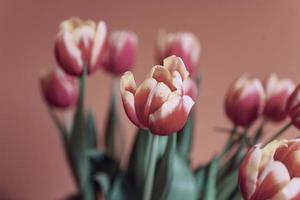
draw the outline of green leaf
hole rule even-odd
[[[191,171],[189,167],[185,161],[176,152],[176,137],[178,137],[174,134],[168,137],[168,141],[166,149],[164,154],[159,163],[157,167],[157,171],[155,176],[153,192],[152,193],[152,200],[179,200],[186,199],[193,200],[197,199],[197,194],[196,183]]]
[[[94,175],[94,179],[95,181],[99,186],[102,192],[106,198],[107,198],[110,187],[110,180],[107,174],[100,172],[102,173],[97,173]]]
[[[115,157],[116,152],[114,151],[116,150],[115,145],[117,134],[120,134],[120,123],[118,118],[118,114],[116,109],[117,101],[115,92],[114,87],[111,94],[111,98],[110,105],[108,113],[107,118],[105,129],[105,139],[106,151],[111,157]]]
[[[209,165],[207,169],[206,186],[205,184],[204,195],[203,200],[215,200],[216,198],[216,183],[218,167],[218,159],[216,158],[214,158]]]
[[[198,197],[202,197],[204,193],[205,180],[207,171],[207,166],[205,166],[198,168],[195,172],[194,176],[195,176],[196,185]]]
[[[88,112],[86,122],[86,130],[87,144],[89,148],[94,149],[97,147],[97,131],[96,126],[92,112]]]
[[[187,122],[182,130],[179,131],[177,135],[178,140],[177,149],[179,155],[187,161],[189,161],[189,155],[191,150],[192,144],[193,133],[194,125],[194,115],[195,117],[194,109],[189,116]]]
[[[121,173],[115,180],[109,192],[109,198],[108,196],[107,200],[138,200],[140,199],[136,198],[135,193],[136,191],[131,190],[131,189],[128,183],[127,182],[126,176],[123,176]]]
[[[74,170],[76,175],[76,179],[82,194],[84,200],[91,200],[95,199],[95,195],[92,182],[90,178],[91,174],[91,168],[89,160],[87,153],[88,148],[85,128],[85,118],[83,106],[84,106],[84,101],[86,74],[86,67],[84,64],[83,69],[83,73],[79,83],[80,92],[79,90],[79,98],[77,104],[76,111],[74,116],[73,125],[71,132],[69,143],[71,159],[72,161],[72,166]]]
[[[150,145],[151,133],[147,130],[139,129],[136,136],[135,140],[129,160],[128,170],[129,174],[129,176],[131,179],[133,183],[132,183],[139,199],[142,199],[146,177],[148,167],[149,163],[150,153]]]
[[[228,175],[223,179],[222,179],[218,185],[218,192],[217,199],[220,200],[225,200],[230,199],[232,198],[229,198],[232,194],[238,187],[237,182],[238,168],[236,168],[232,173]]]

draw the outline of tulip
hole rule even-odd
[[[266,85],[266,101],[264,111],[264,116],[268,119],[272,121],[278,122],[283,120],[285,119],[287,115],[286,108],[286,104],[288,99],[290,95],[293,91],[295,87],[294,83],[291,80],[287,79],[279,79],[277,75],[275,74],[271,74],[268,79]]]
[[[300,129],[300,85],[298,85],[295,90],[294,90],[290,96],[287,101],[286,110],[292,121],[293,125]]]
[[[136,52],[138,40],[138,38],[136,34],[132,32],[126,31],[114,31],[110,36],[108,40],[107,50],[105,54],[104,53],[103,64],[104,69],[113,74],[118,75],[122,74],[127,71],[132,69],[131,68],[133,67],[136,57]]]
[[[40,79],[41,87],[42,92],[45,99],[49,106],[59,108],[67,108],[76,104],[78,97],[78,88],[74,79],[74,78],[64,73],[61,69],[57,68],[42,74],[42,75]]]
[[[155,135],[169,135],[182,129],[186,121],[194,102],[194,101],[191,97],[187,95],[186,86],[184,86],[189,78],[189,74],[181,58],[174,56],[170,56],[163,61],[163,66],[159,65],[154,66],[145,80],[137,87],[132,72],[127,72],[121,77],[120,86],[122,99],[126,114],[131,121],[137,126],[141,128],[148,129]]]
[[[57,61],[60,66],[67,73],[71,75],[78,76],[82,74],[83,70],[83,66],[85,63],[87,70],[88,74],[92,73],[101,66],[101,63],[106,36],[107,31],[105,23],[101,21],[97,24],[93,21],[90,20],[84,21],[78,18],[72,18],[62,22],[56,39],[55,48],[55,53]]]
[[[162,62],[164,58],[169,57],[167,56],[175,55],[181,57],[187,69],[191,75],[193,75],[197,68],[200,56],[200,44],[197,38],[193,33],[187,32],[170,33],[160,32],[158,36],[157,50],[157,54],[158,62]]]
[[[264,104],[264,91],[261,82],[257,79],[252,79],[244,75],[243,75],[233,83],[227,92],[225,103],[225,110],[227,115],[232,122],[236,125],[244,127],[248,127],[259,117],[263,110]]]
[[[269,199],[276,200],[293,200],[300,199],[300,142],[299,138],[294,140],[275,140],[268,144],[263,149],[260,145],[256,145],[249,150],[241,164],[239,172],[239,179],[238,179],[240,190],[244,200],[265,200]]]

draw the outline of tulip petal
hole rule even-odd
[[[149,127],[151,131],[153,134],[162,135],[168,135],[174,132],[178,131],[183,128],[184,124],[185,124],[190,111],[194,103],[194,101],[188,96],[170,95],[171,97],[162,105],[160,109],[159,109],[149,116]]]
[[[277,200],[296,200],[300,199],[300,178],[293,178],[288,184],[275,195],[272,199]]]
[[[132,93],[128,91],[124,91],[122,95],[122,100],[124,107],[126,113],[131,122],[137,126],[137,127],[144,128],[144,127],[139,121],[136,114],[135,106],[134,97],[133,93]]]
[[[246,155],[244,159],[241,164],[239,172],[239,179],[238,179],[241,192],[245,200],[250,199],[250,198],[253,194],[255,192],[258,174],[260,161],[261,161],[262,153],[261,149],[260,149],[259,145],[255,145],[257,146],[252,147]]]
[[[172,76],[168,69],[162,66],[158,65],[155,65],[151,70],[148,76],[149,78],[153,78],[154,79],[158,82],[162,82],[166,85],[173,90],[177,89],[176,88],[173,84],[172,80]]]
[[[146,105],[147,105],[148,99],[152,90],[154,90],[157,84],[157,82],[156,80],[152,78],[147,78],[149,79],[144,80],[141,84],[137,89],[135,95],[135,107],[137,116],[141,124],[146,127],[148,126],[148,116],[144,114]]]
[[[134,94],[135,94],[136,88],[136,82],[135,82],[133,74],[129,71],[127,73],[126,71],[122,77],[121,76],[120,82],[120,86],[121,94],[126,91],[128,91]]]
[[[55,49],[59,64],[61,65],[66,72],[72,75],[80,75],[82,71],[82,68],[83,62],[81,58],[81,52],[79,48],[77,47],[72,35],[70,32],[60,32],[57,38]]]
[[[145,112],[144,114],[148,116],[150,114],[151,114],[161,107],[161,106],[168,98],[171,92],[171,91],[168,86],[161,82],[159,82],[156,86],[154,90],[151,91],[152,94],[150,94],[148,100],[147,104],[145,108]]]
[[[170,56],[164,59],[163,62],[164,67],[166,67],[171,73],[175,71],[178,71],[180,73],[182,80],[186,80],[188,78],[189,74],[189,73],[186,68],[184,63],[180,57],[177,57],[173,55],[174,56]]]
[[[267,164],[267,165],[260,175],[259,175],[257,188],[255,192],[251,198],[251,200],[259,200],[270,199],[290,181],[290,178],[289,173],[286,167],[281,162],[277,161],[272,161]]]
[[[189,78],[190,79],[185,80],[183,83],[183,88],[184,94],[190,96],[195,102],[197,97],[198,91],[198,89],[196,84],[194,80],[193,82],[193,80]]]
[[[94,39],[91,57],[90,64],[93,69],[99,66],[101,62],[102,53],[104,48],[103,48],[104,46],[107,34],[107,28],[105,22],[101,21],[97,24],[97,27]]]

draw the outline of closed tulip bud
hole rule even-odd
[[[290,116],[292,122],[296,127],[300,129],[300,85],[298,85],[294,91],[292,93],[288,99],[286,107],[286,111],[287,111],[289,116]]]
[[[107,31],[105,23],[101,21],[97,24],[93,21],[89,20],[87,21],[83,21],[78,18],[72,18],[62,22],[56,39],[55,48],[55,53],[57,61],[60,66],[67,73],[71,75],[80,76],[83,71],[83,65],[86,65],[88,74],[93,72],[101,66],[102,57]]]
[[[134,64],[136,57],[136,53],[138,41],[138,38],[136,34],[132,32],[126,31],[114,31],[110,36],[108,40],[108,43],[106,52],[104,55],[103,61],[103,65],[104,69],[113,74],[118,75],[122,74],[127,71],[131,70]]]
[[[158,62],[162,62],[164,58],[169,57],[167,56],[175,55],[182,58],[183,62],[184,62],[187,69],[191,75],[193,75],[198,65],[200,56],[200,44],[197,37],[192,33],[188,32],[186,32],[170,33],[160,32],[158,36],[157,53]]]
[[[276,200],[293,200],[300,199],[300,142],[299,138],[294,140],[276,140],[268,144],[263,149],[260,144],[252,147],[246,155],[241,164],[239,172],[239,187],[244,200],[267,200],[271,199]]]
[[[45,99],[49,106],[59,108],[67,108],[76,104],[78,96],[78,89],[76,85],[76,82],[73,77],[71,77],[64,73],[61,69],[57,68],[42,74],[40,80],[42,93]]]
[[[268,79],[266,83],[266,101],[264,111],[264,116],[268,119],[272,121],[278,122],[284,120],[287,115],[286,108],[286,104],[288,99],[290,95],[293,91],[295,87],[294,83],[291,80],[287,79],[279,79],[277,75],[275,74],[271,74]]]
[[[233,83],[227,92],[225,102],[225,110],[227,115],[232,122],[237,125],[244,127],[248,127],[259,117],[263,110],[264,104],[264,91],[261,82],[257,79],[252,79],[244,75],[243,75]]]
[[[183,128],[194,102],[192,98],[187,95],[186,87],[184,86],[188,80],[189,74],[181,58],[174,56],[170,56],[163,61],[163,66],[159,65],[153,67],[145,80],[138,86],[136,84],[132,72],[127,72],[121,77],[120,86],[121,94],[125,111],[129,119],[137,126],[144,129],[148,128],[154,135],[168,135],[178,131]]]

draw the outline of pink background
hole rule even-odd
[[[35,200],[42,199],[47,200],[58,199],[74,191],[72,180],[65,161],[57,132],[49,117],[39,92],[38,77],[42,69],[56,65],[53,54],[53,43],[60,21],[69,17],[77,15],[85,19],[90,18],[95,20],[102,19],[106,21],[110,30],[117,29],[129,29],[137,32],[140,38],[140,48],[137,65],[134,71],[140,81],[146,72],[154,63],[154,42],[159,28],[165,28],[170,31],[188,30],[196,33],[201,40],[202,50],[200,69],[204,78],[197,108],[198,112],[197,130],[195,136],[192,156],[194,166],[208,159],[222,146],[225,135],[214,133],[214,127],[219,126],[231,127],[223,113],[223,97],[228,84],[235,78],[244,72],[263,78],[271,72],[276,72],[285,77],[289,77],[298,82],[300,70],[300,1],[295,0],[233,1],[153,1],[149,2],[143,1],[120,2],[114,1],[46,1],[34,0],[30,1],[0,0],[0,7],[0,58],[1,63],[0,84],[1,97],[0,98],[0,199],[27,200]],[[109,96],[111,77],[101,70],[95,75],[90,78],[88,84],[88,107],[92,108],[96,115],[101,132],[103,127]],[[127,148],[131,143],[133,127],[120,109],[126,128],[124,134],[128,135]],[[291,135],[297,135],[295,130]]]

